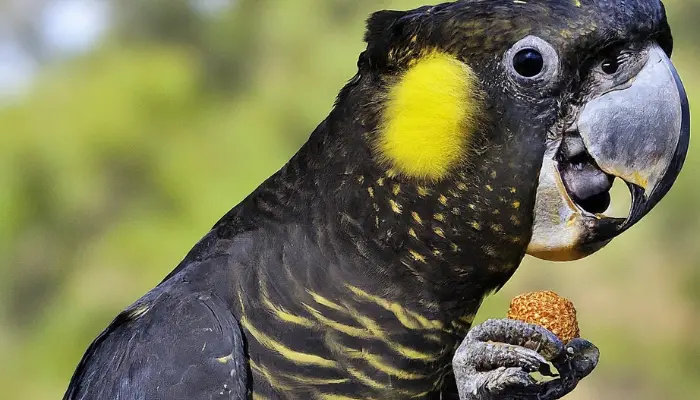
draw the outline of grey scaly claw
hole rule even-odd
[[[543,384],[543,389],[541,393],[541,399],[556,399],[560,398],[574,390],[580,381],[591,373],[598,363],[599,357],[599,349],[589,341],[579,338],[575,338],[566,344],[564,353],[552,362],[559,372],[560,376],[556,379]]]
[[[508,319],[489,320],[472,328],[456,352],[453,361],[453,368],[461,400],[511,399],[535,397],[540,389],[538,383],[530,376],[530,372],[541,371],[545,374],[552,375],[547,362],[558,357],[564,352],[564,344],[551,332],[539,326]]]
[[[507,319],[487,321],[473,328],[459,347],[453,359],[453,368],[461,400],[487,400],[491,399],[536,400],[558,399],[573,390],[581,379],[589,374],[597,364],[599,352],[593,344],[583,339],[575,339],[564,345],[558,337],[545,328],[519,321]],[[546,376],[554,376],[549,367],[550,361],[559,371],[559,378],[544,382],[538,382],[530,374],[537,371]]]

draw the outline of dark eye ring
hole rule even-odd
[[[537,50],[530,48],[526,48],[518,51],[513,57],[512,64],[513,62],[513,70],[523,77],[530,78],[534,77],[541,73],[544,68],[544,60],[542,54]]]
[[[546,41],[536,36],[529,35],[516,42],[504,55],[502,62],[508,74],[508,76],[516,85],[528,87],[533,85],[542,86],[547,86],[555,81],[558,75],[559,69],[559,59],[557,51]]]

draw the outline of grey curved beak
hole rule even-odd
[[[673,65],[662,49],[657,45],[648,48],[648,60],[629,87],[609,92],[586,104],[578,122],[578,128],[586,149],[601,170],[608,174],[623,179],[628,185],[632,193],[632,208],[626,220],[616,228],[618,234],[635,224],[655,206],[668,191],[675,181],[684,162],[689,143],[690,131],[690,120],[688,100],[679,76]]]
[[[539,258],[562,261],[582,258],[596,251],[644,217],[667,194],[680,172],[688,150],[690,135],[690,117],[688,99],[678,74],[665,52],[656,44],[645,49],[646,62],[631,79],[594,98],[585,104],[576,123],[575,142],[566,137],[548,144],[545,154],[538,184],[533,232],[527,253]],[[614,177],[624,180],[632,193],[632,205],[627,218],[611,218],[597,211],[589,211],[576,201],[586,201],[588,193],[598,193],[610,185]],[[582,169],[573,168],[561,157],[562,149],[576,148],[579,154],[585,154],[589,161]]]

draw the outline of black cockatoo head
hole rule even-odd
[[[663,5],[657,0],[604,1],[600,0],[469,0],[419,8],[411,11],[380,11],[369,18],[366,36],[367,47],[358,60],[359,72],[340,94],[334,115],[360,128],[368,157],[356,152],[356,159],[372,165],[359,168],[378,216],[365,215],[369,225],[378,228],[390,214],[415,227],[406,235],[430,243],[413,261],[461,247],[460,243],[478,242],[483,254],[496,253],[507,242],[532,255],[551,260],[570,260],[590,255],[638,221],[667,193],[682,167],[689,141],[689,108],[683,86],[671,62],[672,40]],[[622,178],[632,192],[632,206],[627,218],[606,217],[613,178]],[[434,224],[423,237],[418,231],[426,218]],[[452,237],[450,246],[435,243]],[[350,134],[338,140],[353,140]]]

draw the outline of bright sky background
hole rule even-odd
[[[16,43],[8,40],[0,41],[0,99],[10,97],[14,97],[21,94],[30,82],[32,77],[36,70],[36,64]]]
[[[60,53],[70,53],[81,52],[89,49],[107,28],[108,20],[108,6],[106,2],[97,0],[58,0],[49,4],[41,15],[41,30],[42,36],[48,48]]]
[[[90,50],[108,28],[110,21],[109,3],[105,0],[53,0],[48,5],[38,17],[40,35],[49,57],[57,58],[75,55]],[[10,99],[22,94],[31,83],[32,79],[39,67],[37,62],[15,42],[8,38],[0,37],[0,100]],[[209,14],[213,14],[232,5],[236,0],[190,0],[195,8],[201,12]],[[117,1],[130,1],[128,0],[113,0]]]
[[[49,52],[49,56],[58,56],[73,55],[90,49],[106,30],[109,22],[109,11],[107,2],[103,0],[55,0],[48,5],[39,16],[41,38]],[[32,79],[38,68],[37,62],[17,43],[9,38],[0,38],[0,99],[8,99],[22,94],[31,83]]]

